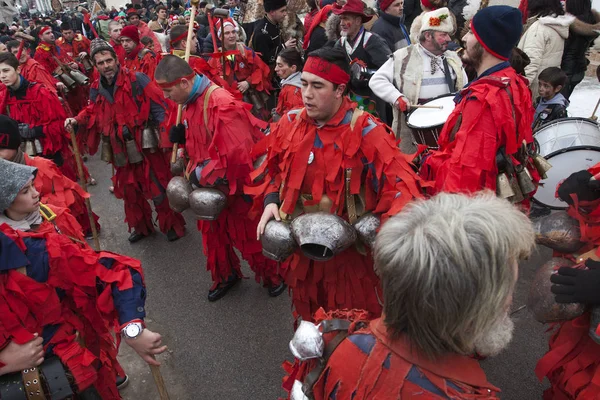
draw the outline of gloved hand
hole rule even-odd
[[[600,262],[589,259],[584,263],[588,270],[565,267],[559,268],[558,273],[552,275],[550,279],[553,284],[551,290],[555,295],[555,299],[557,303],[581,303],[593,305],[600,305]]]
[[[579,201],[593,201],[600,198],[600,191],[595,190],[600,186],[600,182],[596,181],[590,181],[592,175],[588,170],[583,170],[572,174],[558,187],[558,194],[561,199],[571,205],[574,203],[570,195],[572,194],[576,194]]]
[[[31,140],[42,137],[44,136],[43,131],[43,127],[41,126],[30,127],[28,124],[23,123],[19,123],[18,125],[20,134],[21,137],[26,140]]]
[[[179,124],[171,127],[169,133],[169,139],[171,143],[175,143],[184,144],[186,143],[185,134],[185,126],[181,123]]]
[[[394,105],[403,112],[405,112],[409,111],[411,106],[409,101],[404,96],[400,96],[396,101]]]

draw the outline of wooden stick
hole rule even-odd
[[[160,370],[160,366],[152,365],[150,365],[150,367],[152,374],[154,380],[161,400],[168,400],[170,399],[168,393],[166,389],[166,387],[162,374]]]
[[[443,109],[443,106],[424,105],[423,105],[411,105],[410,108],[414,108],[431,109]]]
[[[191,45],[193,33],[193,22],[195,19],[197,8],[199,4],[199,0],[192,0],[192,5],[190,17],[190,22],[188,25],[188,30],[186,44],[185,54],[184,59],[188,64],[191,52]],[[175,164],[177,160],[178,143],[174,143],[172,153],[171,160],[171,164]],[[178,108],[177,116],[175,126],[179,125],[181,123],[182,113],[182,105],[180,104]]]
[[[83,189],[87,192],[87,183],[84,174],[82,162],[81,157],[78,146],[73,127],[69,125],[68,129],[70,136],[77,167],[80,183]],[[94,250],[100,251],[100,245],[96,225],[94,220],[90,198],[88,196],[85,201],[87,211],[92,232],[94,245]]]
[[[595,116],[595,115],[597,111],[599,106],[600,106],[600,97],[599,99],[590,118],[591,119],[595,121],[599,118]]]

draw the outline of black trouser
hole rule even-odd
[[[571,75],[567,75],[567,81],[561,92],[565,98],[569,99],[569,98],[574,90],[575,87],[584,79],[585,75],[585,71],[581,72],[579,72]]]

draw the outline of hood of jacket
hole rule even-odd
[[[549,27],[555,30],[563,39],[567,39],[569,35],[569,26],[575,21],[575,17],[571,15],[563,15],[559,16],[547,16],[539,18],[538,21],[541,24]]]
[[[337,41],[341,37],[340,30],[340,20],[341,22],[340,16],[333,13],[331,13],[327,20],[326,24],[325,29],[326,36],[329,41]]]

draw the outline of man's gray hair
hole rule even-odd
[[[426,41],[426,33],[429,33],[433,35],[435,31],[431,30],[425,30],[420,33],[418,39],[420,44]]]
[[[528,217],[507,201],[497,197],[490,191],[470,196],[442,193],[428,200],[412,203],[384,224],[377,237],[375,247],[375,267],[381,279],[384,299],[384,321],[392,338],[396,339],[403,333],[421,353],[433,359],[445,353],[471,354],[474,350],[474,344],[507,310],[507,302],[515,284],[515,268],[519,260],[529,255],[534,247],[534,233]]]

